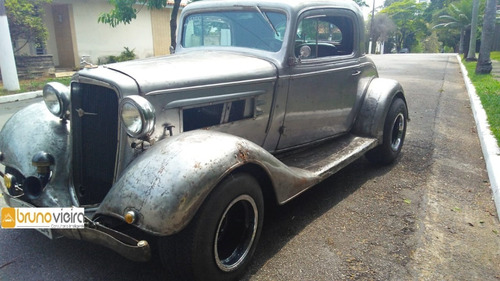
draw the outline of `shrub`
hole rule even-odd
[[[121,52],[122,53],[118,56],[112,56],[114,55],[108,56],[106,57],[106,61],[107,63],[111,63],[127,61],[132,60],[136,58],[136,54],[134,52],[135,49],[130,50],[128,47],[124,47],[125,50]]]

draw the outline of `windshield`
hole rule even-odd
[[[257,9],[254,11],[230,11],[203,13],[189,15],[184,22],[182,38],[182,46],[186,48],[208,46],[225,46],[242,47],[262,50],[274,52],[278,52],[282,48],[284,34],[286,27],[286,15],[278,12],[268,12]]]

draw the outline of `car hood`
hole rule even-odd
[[[277,71],[273,63],[259,58],[247,55],[227,52],[213,51],[195,51],[168,56],[151,58],[107,65],[104,67],[124,74],[134,79],[138,85],[142,94],[165,90],[181,88],[203,86],[276,77]]]

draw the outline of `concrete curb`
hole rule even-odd
[[[489,178],[498,216],[500,219],[500,174],[498,174],[500,165],[500,149],[495,138],[491,132],[484,109],[473,85],[468,76],[468,73],[459,56],[457,54],[457,59],[460,64],[465,84],[470,98],[471,106],[474,116],[480,141]]]
[[[41,90],[37,91],[23,93],[10,95],[3,96],[0,96],[0,104],[24,100],[40,97],[43,95]]]

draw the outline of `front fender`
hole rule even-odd
[[[52,155],[55,160],[55,164],[51,167],[52,173],[52,178],[47,185],[39,198],[32,200],[35,205],[52,207],[59,206],[70,206],[74,205],[69,192],[69,154],[68,149],[69,135],[68,124],[62,121],[50,113],[43,102],[40,102],[29,106],[15,113],[5,124],[0,133],[0,151],[4,154],[2,164],[15,169],[21,173],[25,177],[37,175],[36,169],[32,164],[32,158],[37,152],[44,151]]]
[[[396,96],[401,97],[406,102],[402,86],[396,80],[381,78],[374,78],[371,82],[367,90],[367,92],[353,129],[353,133],[360,136],[377,138],[379,142],[382,141],[385,118],[393,101]]]
[[[288,167],[262,148],[247,140],[219,132],[200,130],[194,130],[160,141],[143,153],[130,164],[109,192],[96,212],[96,216],[103,215],[111,216],[122,219],[125,213],[131,210],[135,211],[138,216],[136,226],[145,231],[157,235],[169,235],[180,231],[189,223],[211,190],[226,176],[240,166],[250,163],[258,165],[268,174],[277,193],[277,199],[291,197],[287,192],[292,192],[317,183],[319,179],[313,175],[301,170]]]

